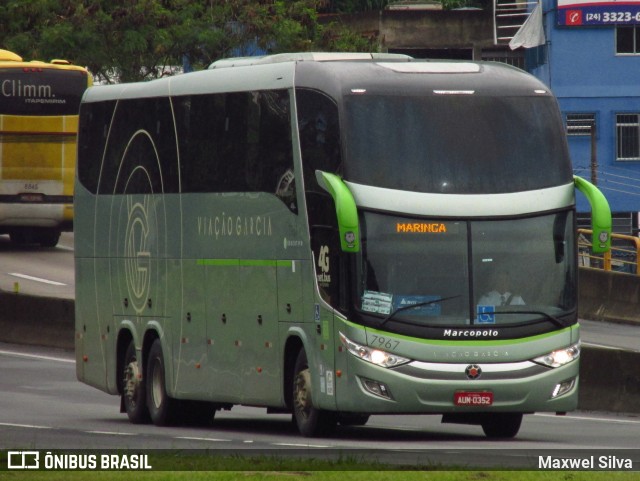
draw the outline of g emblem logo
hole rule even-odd
[[[128,292],[135,311],[139,314],[144,310],[149,293],[151,272],[151,267],[149,247],[149,230],[148,212],[149,196],[145,196],[143,203],[128,201],[128,220],[124,247],[125,259],[125,272]]]

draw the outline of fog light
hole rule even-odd
[[[379,397],[386,399],[392,400],[393,398],[389,390],[386,385],[377,381],[372,380],[364,378],[360,378],[363,386],[370,393]]]
[[[576,379],[575,378],[568,380],[564,381],[556,385],[552,393],[551,398],[555,398],[565,394],[572,390],[576,383]]]

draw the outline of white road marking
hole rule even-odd
[[[558,416],[554,414],[542,413],[535,413],[536,416],[547,417],[552,417],[560,420],[564,418],[565,419],[585,421],[605,422],[609,423],[630,424],[640,424],[640,420],[622,419],[610,418],[592,417],[568,414],[563,416]]]
[[[315,445],[309,444],[287,443],[270,443],[273,445],[278,446],[289,447],[310,448],[329,448],[333,446],[325,445]]]
[[[186,436],[182,437],[175,437],[175,440],[176,439],[199,441],[220,442],[230,442],[233,440],[227,439],[206,438],[202,437],[191,437]]]
[[[47,426],[29,425],[24,424],[6,423],[0,423],[0,426],[11,427],[25,428],[34,429],[51,429],[53,428]]]
[[[624,348],[613,346],[602,344],[587,342],[581,341],[582,346],[588,346],[592,347],[601,348],[612,350],[627,350]]]
[[[52,285],[61,286],[66,286],[67,284],[51,280],[41,278],[19,273],[9,273],[7,274],[11,276],[33,281]]]
[[[68,363],[76,363],[75,359],[67,359],[58,357],[38,355],[11,351],[0,350],[0,355],[4,355],[20,357],[39,360],[59,362]]]
[[[107,435],[128,436],[134,436],[137,434],[135,433],[119,432],[99,431],[85,431],[85,432],[90,434]]]

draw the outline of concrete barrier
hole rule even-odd
[[[57,299],[5,292],[0,292],[0,341],[4,342],[20,344],[39,345],[64,349],[74,349],[74,301],[67,299]]]
[[[587,268],[579,268],[579,317],[584,319],[615,322],[621,322],[640,325],[640,276],[625,273],[609,272],[597,269]]]
[[[579,398],[579,409],[584,410],[635,413],[640,413],[640,372],[638,368],[640,360],[640,353],[621,350],[588,347],[583,349],[581,353]]]
[[[579,410],[640,413],[640,352],[584,347],[581,356]],[[46,298],[5,292],[0,292],[0,342],[37,345],[66,349],[74,349],[74,300]],[[640,276],[607,272],[581,267],[579,278],[580,287],[579,316],[585,319],[632,323],[638,323],[640,339]]]

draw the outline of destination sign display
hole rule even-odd
[[[428,221],[408,221],[406,222],[398,222],[394,223],[396,233],[401,234],[437,234],[458,233],[458,223],[452,223]]]
[[[640,24],[640,0],[626,0],[622,1],[608,0],[558,0],[558,12],[557,17],[559,26],[577,27],[584,26],[596,26],[629,25]]]

